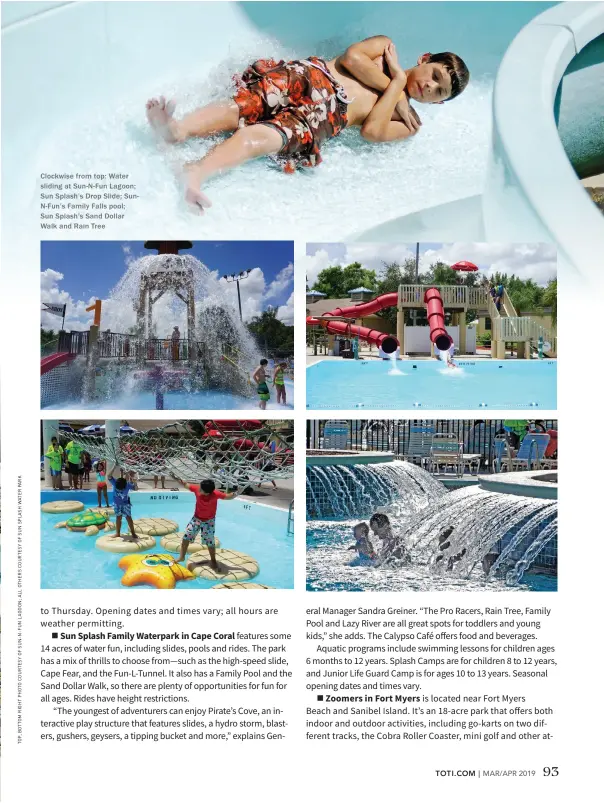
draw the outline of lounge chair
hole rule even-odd
[[[432,444],[432,439],[435,432],[434,425],[423,422],[419,424],[411,425],[409,433],[409,443],[407,451],[404,456],[407,460],[415,463],[419,465],[423,468],[430,457],[430,451]]]
[[[550,441],[550,435],[545,433],[538,433],[530,432],[525,435],[522,441],[516,456],[511,459],[511,463],[510,470],[537,470],[557,467],[557,460],[545,458],[545,454]]]
[[[432,473],[440,473],[440,467],[444,466],[446,474],[447,467],[453,467],[457,476],[463,476],[467,467],[471,475],[479,473],[482,457],[481,453],[464,453],[463,445],[455,434],[438,433],[433,435],[428,463],[428,470]]]

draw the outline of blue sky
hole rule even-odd
[[[155,252],[145,250],[143,241],[44,241],[41,245],[41,275],[42,301],[68,304],[66,328],[84,328],[86,318],[85,307],[93,299],[100,298],[104,301],[126,271],[126,261]],[[240,283],[244,319],[248,320],[270,306],[279,308],[279,316],[285,323],[293,323],[293,243],[289,241],[194,241],[193,249],[181,252],[195,256],[219,277],[249,269],[254,272]],[[42,325],[56,328],[57,319],[42,313]]]
[[[544,243],[496,243],[420,243],[420,273],[425,272],[433,262],[440,261],[449,265],[461,260],[467,260],[476,264],[484,275],[489,276],[496,272],[514,274],[525,280],[530,278],[543,287],[557,275],[557,261],[555,247]],[[379,274],[385,263],[402,262],[408,258],[415,259],[416,243],[307,243],[306,255],[301,261],[308,285],[312,287],[320,272],[327,267],[335,265],[346,265],[356,261]]]

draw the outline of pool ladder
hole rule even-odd
[[[293,514],[294,504],[294,500],[292,500],[289,505],[288,511],[287,534],[290,538],[294,536],[294,521]]]

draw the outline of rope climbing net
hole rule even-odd
[[[292,477],[294,468],[293,433],[278,427],[276,421],[231,420],[227,421],[182,421],[145,431],[113,437],[76,433],[68,437],[95,459],[105,461],[108,472],[115,465],[126,471],[134,471],[139,475],[171,476],[186,482],[197,483],[204,479],[212,479],[224,487],[235,487],[244,483],[260,482],[280,478]]]

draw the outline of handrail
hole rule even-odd
[[[289,505],[288,510],[287,534],[290,538],[294,536],[294,522],[293,517],[294,501],[293,498]]]

